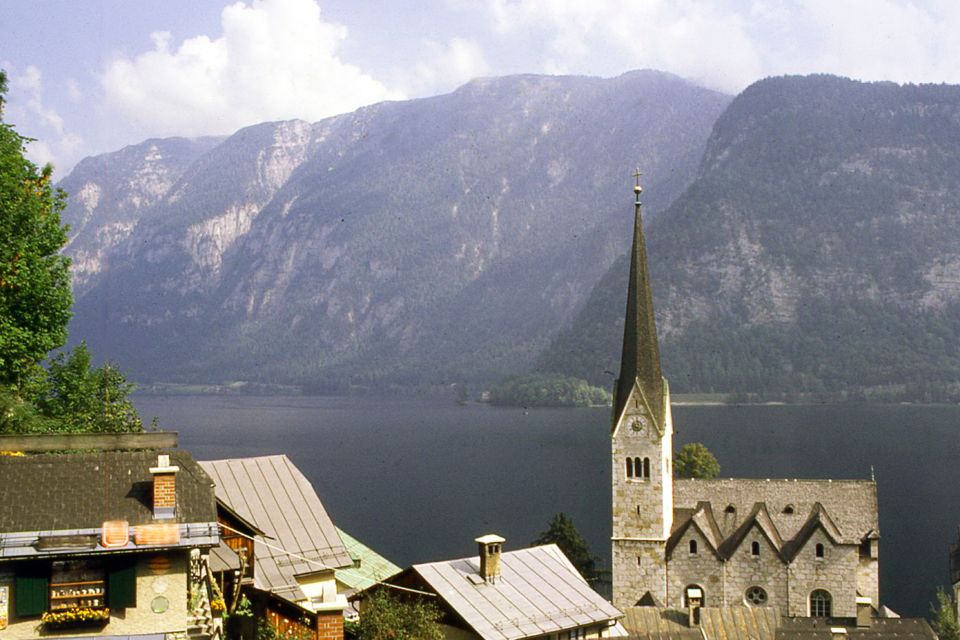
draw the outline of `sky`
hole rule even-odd
[[[83,157],[113,150],[153,137],[224,135],[258,122],[298,118],[312,122],[382,100],[401,100],[446,93],[475,77],[525,73],[570,74],[612,77],[633,69],[650,68],[670,72],[703,86],[733,94],[763,77],[787,74],[830,73],[867,81],[960,83],[960,1],[943,0],[247,0],[0,0],[0,67],[7,71],[9,87],[3,118],[32,139],[28,155],[38,163],[52,162],[61,178]]]

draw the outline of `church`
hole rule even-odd
[[[740,606],[769,608],[786,617],[852,618],[879,607],[878,548],[879,538],[876,484],[872,480],[678,479],[673,476],[673,429],[669,386],[662,375],[641,215],[639,176],[635,191],[634,227],[620,375],[615,383],[611,434],[612,480],[612,604],[622,610],[645,605],[673,609]]]

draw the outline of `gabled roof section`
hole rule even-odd
[[[742,514],[750,513],[756,503],[763,502],[782,539],[791,540],[797,536],[817,503],[827,512],[840,535],[839,539],[842,544],[858,544],[872,531],[875,536],[879,531],[876,486],[875,482],[869,480],[719,479],[708,480],[692,479],[675,479],[674,484],[674,509],[692,509],[703,500],[712,504],[717,523],[724,538],[732,536],[742,523]],[[724,511],[728,504],[735,506],[735,513],[728,514]],[[793,513],[783,513],[786,505],[794,506]]]
[[[635,383],[641,388],[642,394],[658,430],[662,431],[664,424],[664,392],[654,312],[643,229],[640,197],[641,189],[638,184],[635,188],[636,193],[634,226],[623,342],[619,376],[615,384],[613,415],[614,429],[622,414]]]
[[[347,533],[338,528],[338,532],[354,562],[352,567],[336,570],[336,579],[349,588],[356,591],[361,591],[401,572],[400,568]]]
[[[491,584],[479,578],[479,557],[472,557],[449,561],[415,565],[411,568],[443,601],[449,608],[484,640],[512,640],[549,634],[590,624],[602,624],[620,617],[621,613],[590,587],[556,545],[552,544],[503,553],[501,557],[501,577]]]
[[[176,505],[174,521],[180,523],[216,523],[216,513],[212,481],[187,451],[177,449],[148,451],[105,451],[86,453],[63,453],[0,457],[0,484],[4,489],[0,494],[0,533],[97,529],[107,520],[125,520],[132,526],[153,523],[153,477],[149,469],[157,466],[158,453],[170,455],[170,464],[180,468],[176,476]]]
[[[263,531],[268,540],[258,537],[255,547],[255,587],[292,600],[299,600],[305,597],[297,583],[296,576],[313,573],[319,570],[351,567],[354,563],[310,482],[285,455],[268,456],[199,462],[216,483],[216,496],[241,517]]]
[[[760,502],[755,504],[751,511],[734,533],[724,541],[722,549],[724,557],[728,558],[732,557],[750,531],[755,527],[764,535],[781,558],[784,543],[764,503]]]
[[[793,559],[803,547],[816,530],[821,529],[833,543],[838,545],[842,540],[841,533],[820,502],[816,502],[812,508],[810,514],[799,532],[784,550],[784,556],[788,561]]]
[[[697,506],[692,512],[687,510],[685,514],[681,515],[681,510],[675,510],[675,522],[679,520],[666,544],[666,551],[668,558],[672,553],[673,549],[678,545],[686,532],[691,526],[696,528],[707,542],[710,549],[718,558],[722,558],[721,552],[722,536],[719,528],[714,518],[710,503],[705,501],[697,504]]]

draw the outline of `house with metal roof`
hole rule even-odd
[[[253,602],[254,611],[267,617],[282,635],[303,635],[321,640],[343,638],[343,614],[348,604],[337,583],[337,571],[355,568],[355,562],[310,482],[285,454],[259,457],[205,461],[199,462],[214,481],[217,500],[221,505],[220,522],[229,549],[218,549],[225,568],[236,567],[243,563],[245,576],[241,577],[243,591]],[[243,557],[234,561],[230,551]]]
[[[760,479],[701,480],[673,478],[673,427],[669,387],[662,373],[641,213],[641,186],[635,185],[634,225],[620,372],[614,387],[611,429],[612,501],[612,570],[613,604],[622,609],[648,603],[671,609],[737,606],[775,608],[784,616],[855,617],[861,599],[879,608],[878,546],[880,537],[876,483],[871,479],[774,480]]]
[[[477,539],[479,556],[414,565],[385,582],[435,600],[442,611],[445,635],[450,640],[520,640],[536,638],[563,640],[622,637],[627,635],[617,622],[623,614],[593,590],[556,545],[547,545],[506,552],[502,552],[503,538],[492,534]]]
[[[217,631],[209,609],[210,595],[205,556],[219,541],[212,480],[186,451],[172,449],[148,449],[0,456],[0,571],[0,636],[14,640],[42,637],[120,637],[135,640],[160,640],[185,637],[208,638]],[[123,447],[132,448],[147,440],[125,435]],[[66,441],[55,437],[42,442],[63,449]]]

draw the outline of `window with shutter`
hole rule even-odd
[[[107,577],[107,606],[112,610],[136,606],[136,561],[128,558],[121,560],[116,560],[110,566]]]
[[[49,600],[49,567],[44,564],[34,563],[17,566],[16,573],[14,595],[14,609],[17,617],[25,617],[38,616],[47,611]]]

